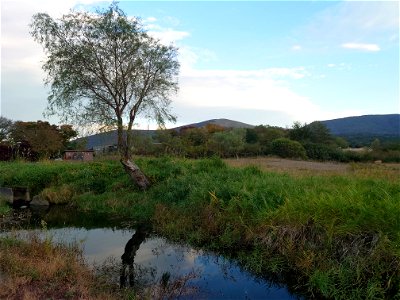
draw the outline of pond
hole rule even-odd
[[[264,279],[255,276],[242,269],[238,263],[215,253],[171,242],[164,238],[144,231],[140,228],[134,230],[129,222],[115,218],[107,218],[97,215],[83,214],[54,206],[50,210],[35,212],[29,210],[15,211],[12,219],[8,220],[8,224],[18,221],[18,229],[13,232],[23,236],[35,232],[41,235],[50,236],[54,242],[71,243],[77,244],[82,247],[85,260],[98,271],[107,272],[110,279],[126,287],[131,285],[148,286],[164,281],[172,282],[180,280],[185,282],[185,292],[180,294],[180,299],[299,299],[291,294],[286,287],[277,285]],[[10,227],[2,224],[2,234],[6,234]],[[40,222],[45,219],[46,223]]]

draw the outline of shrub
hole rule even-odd
[[[349,160],[348,159],[345,155],[342,150],[330,145],[315,143],[304,143],[303,145],[306,151],[307,157],[311,159],[323,161],[331,160],[336,161],[340,161],[344,162]]]
[[[271,145],[272,151],[272,153],[285,158],[305,158],[307,157],[305,148],[298,142],[285,138],[280,138],[272,141]]]

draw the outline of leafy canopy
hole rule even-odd
[[[114,2],[105,10],[94,13],[73,11],[57,20],[44,13],[34,14],[31,26],[31,33],[35,40],[43,46],[47,57],[42,67],[47,74],[46,84],[52,86],[48,101],[47,113],[60,115],[66,121],[82,124],[96,123],[116,127],[122,130],[123,123],[127,121],[127,129],[130,130],[136,117],[140,115],[153,118],[162,125],[168,120],[174,120],[174,116],[169,112],[170,96],[177,91],[177,77],[179,69],[177,58],[177,49],[172,46],[165,46],[147,34],[138,19],[128,17]]]
[[[63,125],[59,126],[53,125],[45,121],[27,122],[18,121],[14,123],[10,132],[10,137],[13,143],[14,144],[23,143],[33,151],[41,158],[48,158],[58,156],[61,152],[67,148],[69,144],[69,140],[77,135],[76,131],[72,129],[72,126],[68,125]]]

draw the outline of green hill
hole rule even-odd
[[[213,119],[196,123],[194,123],[174,128],[176,130],[183,128],[193,127],[198,128],[204,127],[209,124],[217,125],[226,128],[254,128],[254,126],[252,125],[241,122],[221,118],[219,119]]]
[[[353,146],[362,146],[369,145],[373,140],[377,138],[382,142],[400,142],[400,114],[390,114],[386,115],[368,115],[342,118],[330,120],[321,121],[330,130],[331,134],[345,138]],[[87,149],[93,149],[116,145],[117,141],[117,132],[116,130],[108,132],[101,133],[85,137]],[[205,121],[186,125],[171,129],[179,131],[184,128],[199,128],[204,127],[208,124],[218,125],[227,128],[253,128],[253,125],[227,119],[213,119]],[[150,136],[154,135],[157,130],[134,130],[134,134],[138,134]],[[78,138],[78,141],[83,140]]]
[[[82,138],[75,140],[79,143],[85,141],[85,149],[97,149],[115,145],[117,144],[117,130],[106,132],[92,135]],[[189,124],[171,129],[179,131],[179,130],[185,128],[199,128],[204,127],[208,124],[212,124],[221,126],[225,128],[252,128],[255,126],[244,123],[227,119],[213,119],[201,122]],[[134,134],[149,136],[153,136],[156,132],[156,130],[133,130]]]
[[[376,138],[384,142],[400,141],[400,114],[388,114],[386,115],[367,115],[351,117],[322,121],[327,127],[333,135],[342,137],[349,141],[352,146],[361,146],[368,145]]]

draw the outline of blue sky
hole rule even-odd
[[[120,1],[119,6],[130,16],[139,16],[150,33],[165,43],[174,43],[179,49],[179,58],[181,63],[180,92],[174,99],[173,110],[178,117],[178,125],[201,121],[212,118],[228,118],[252,124],[266,124],[288,127],[295,121],[307,122],[355,115],[399,113],[399,3],[395,1],[242,1],[178,1]],[[47,88],[43,86],[44,75],[40,69],[40,62],[43,58],[42,49],[30,39],[28,25],[34,12],[46,12],[55,17],[60,16],[71,8],[92,10],[96,7],[108,6],[109,2],[103,2],[66,0],[61,2],[48,0],[1,0],[2,47],[1,115],[16,120],[34,120],[43,119],[42,113],[46,105]],[[148,120],[138,120],[138,128],[155,127]]]

